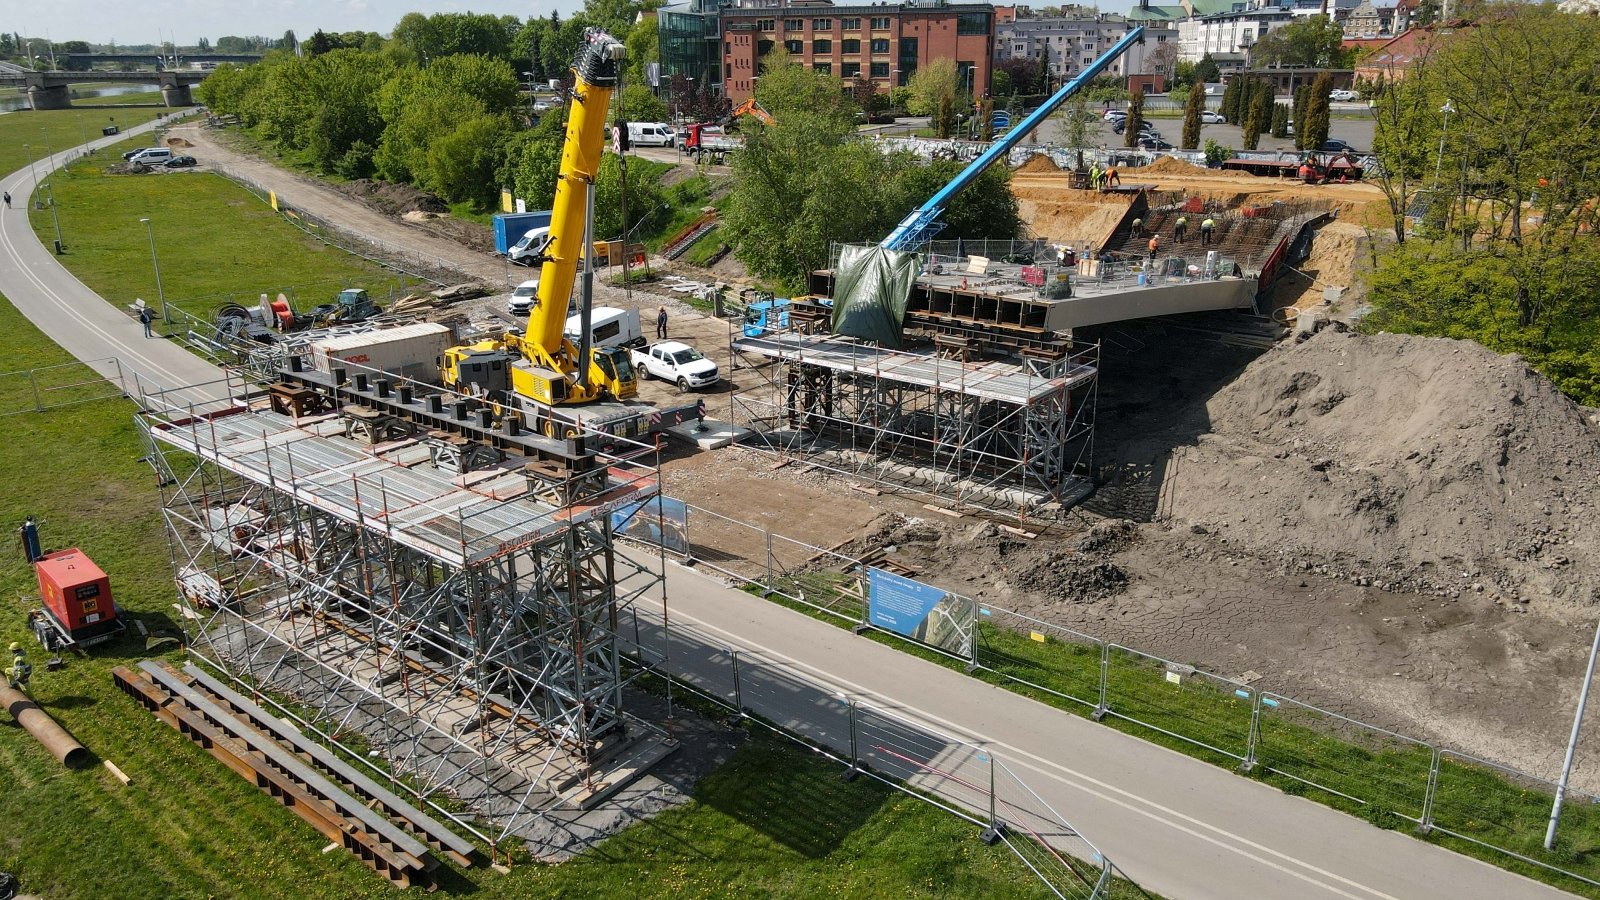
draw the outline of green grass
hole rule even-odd
[[[147,122],[163,109],[121,109],[109,110],[88,108],[50,111],[20,111],[0,116],[0,172],[8,173],[27,166],[31,157],[37,159],[46,155],[45,147],[58,152],[99,137],[101,128],[113,123],[125,129]]]
[[[165,106],[160,90],[152,90],[105,96],[74,98],[72,102],[75,107],[84,107],[128,105],[150,105]]]
[[[295,228],[253,194],[218,175],[187,171],[141,175],[108,175],[105,168],[120,161],[122,151],[143,145],[146,139],[137,137],[77,163],[52,180],[67,252],[61,261],[95,291],[113,303],[126,304],[139,296],[153,303],[158,296],[149,238],[141,217],[152,220],[165,297],[186,311],[207,318],[219,306],[228,302],[253,303],[260,293],[289,292],[294,307],[302,309],[330,301],[343,286],[363,286],[382,302],[399,283],[396,276],[371,263],[328,246]],[[34,230],[47,243],[55,238],[54,223],[49,209],[32,212]]]
[[[1421,815],[1433,753],[1429,748],[1286,703],[1263,707],[1253,777],[1294,795],[1303,795],[1383,827],[1412,829]],[[1548,789],[1521,783],[1490,768],[1445,755],[1437,784],[1429,841],[1587,897],[1600,897],[1600,889],[1472,842],[1477,840],[1600,881],[1600,808],[1569,796],[1555,850],[1546,852],[1541,845],[1552,799]],[[1197,674],[1171,684],[1163,662],[1113,649],[1106,674],[1107,726],[1220,766],[1237,769],[1248,745],[1252,701],[1233,694],[1234,685]],[[1098,645],[1020,631],[979,622],[976,677],[1080,716],[1089,716],[1099,704],[1101,653]],[[777,580],[774,586],[790,595],[770,594],[773,601],[844,629],[866,618],[860,599],[838,589],[851,578],[835,572],[810,572]],[[964,662],[882,631],[869,630],[866,638],[951,668],[964,668]],[[1474,840],[1447,835],[1436,828],[1444,828]]]

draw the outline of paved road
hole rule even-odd
[[[672,623],[671,667],[712,685],[729,674],[718,658],[729,644],[745,648],[754,656],[795,669],[944,734],[988,743],[1027,783],[1139,883],[1174,900],[1239,900],[1243,898],[1337,898],[1364,900],[1556,898],[1566,895],[1530,880],[1363,822],[880,645],[745,594],[693,570],[670,566],[666,580]],[[36,239],[22,210],[0,211],[0,289],[34,322],[81,360],[120,356],[131,377],[171,386],[215,380],[220,372],[170,342],[143,340],[139,327],[68,274]],[[833,699],[782,678],[774,665],[765,675],[772,689],[746,693],[746,704],[774,719],[800,725],[816,722]],[[663,645],[652,623],[660,596],[641,601],[643,645]],[[0,185],[17,197],[28,197],[31,181],[24,171],[0,178]],[[823,740],[837,740],[837,729],[816,731]]]

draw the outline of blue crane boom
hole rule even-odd
[[[1142,37],[1144,28],[1140,26],[1133,29],[1008,133],[1005,138],[994,143],[951,181],[920,207],[909,215],[880,243],[881,247],[892,250],[912,250],[931,238],[944,226],[938,220],[949,201],[996,161],[1007,156],[1012,148],[1028,135],[1063,103]]]

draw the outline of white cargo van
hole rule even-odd
[[[155,147],[142,150],[129,159],[130,163],[148,166],[163,165],[173,158],[173,151],[167,148]]]
[[[548,227],[539,227],[526,232],[522,238],[508,249],[506,255],[509,260],[517,264],[532,265],[537,261],[550,240],[550,231]]]
[[[640,316],[638,309],[624,309],[601,306],[591,310],[590,342],[592,346],[601,347],[621,346],[631,348],[644,347],[646,342],[642,333]],[[581,315],[573,315],[568,318],[564,330],[565,337],[576,345],[580,341],[581,327]]]
[[[636,146],[661,146],[670,147],[675,145],[676,135],[673,129],[665,123],[629,122],[628,126],[630,142]]]

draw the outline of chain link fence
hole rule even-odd
[[[1026,692],[1101,719],[1119,719],[1148,730],[1165,744],[1191,746],[1201,758],[1271,779],[1287,792],[1312,794],[1387,828],[1410,822],[1420,834],[1438,832],[1600,888],[1600,865],[1580,849],[1600,841],[1600,797],[1569,787],[1557,849],[1545,852],[1541,843],[1556,789],[1552,780],[1346,716],[1278,693],[1000,607],[979,604],[974,634],[965,654],[907,639],[919,653],[937,652]],[[847,628],[903,636],[871,624],[868,574],[874,566],[893,565],[870,553],[858,558],[839,548],[824,548],[687,503],[681,544],[669,554],[681,561],[720,573],[754,594],[805,607]],[[951,805],[970,809],[985,785],[968,777],[974,764],[884,730],[879,743],[861,747],[858,715],[857,752],[849,758],[905,775],[914,760],[923,776],[938,771]],[[807,739],[837,739],[841,726],[811,723]],[[744,676],[765,697],[779,688]]]

